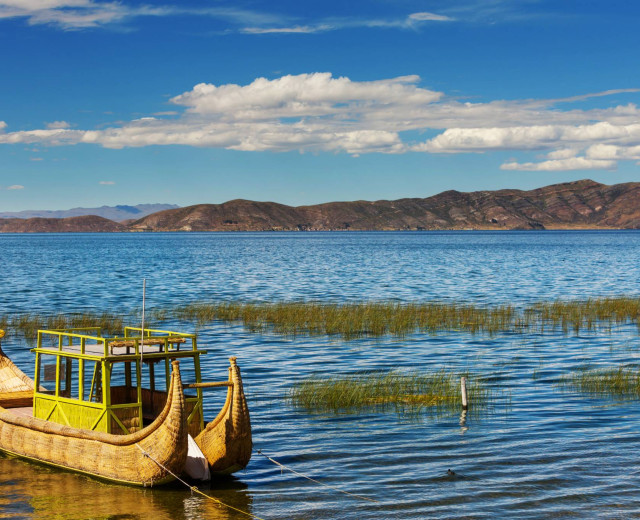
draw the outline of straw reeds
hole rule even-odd
[[[640,370],[637,368],[627,368],[623,366],[613,367],[614,368],[583,369],[564,377],[560,382],[560,386],[572,389],[582,393],[588,394],[600,397],[613,397],[619,399],[637,399],[640,395]]]
[[[37,335],[37,331],[41,329],[48,329],[46,330],[91,327],[100,327],[103,334],[113,334],[122,333],[124,325],[124,316],[117,315],[109,313],[94,313],[85,312],[81,313],[68,313],[46,314],[26,313],[0,317],[0,329],[5,329],[16,334],[20,334],[29,339],[35,339]]]
[[[346,339],[387,335],[398,336],[419,332],[434,334],[441,332],[454,331],[491,335],[503,332],[534,332],[559,331],[566,333],[594,332],[601,330],[611,331],[613,326],[625,323],[640,324],[640,298],[617,297],[574,301],[541,302],[522,308],[511,305],[484,306],[464,304],[431,302],[423,303],[375,302],[339,303],[298,302],[258,303],[223,302],[219,303],[196,303],[177,307],[163,314],[196,323],[200,325],[216,321],[241,323],[250,330],[256,332],[270,331],[282,335],[316,334],[339,335]]]
[[[400,413],[462,411],[462,404],[460,386],[460,377],[464,375],[468,378],[467,393],[471,409],[480,409],[488,407],[494,401],[495,393],[477,378],[469,378],[467,374],[459,374],[442,369],[434,372],[422,372],[416,371],[405,373],[394,371],[375,372],[347,376],[339,378],[312,377],[295,384],[290,390],[288,398],[294,407],[312,412],[353,413],[369,409],[376,410],[385,410],[392,409]]]
[[[566,334],[575,334],[597,332],[611,332],[616,325],[634,324],[640,328],[640,299],[625,296],[574,301],[541,302],[519,307],[510,304],[488,306],[453,303],[429,302],[353,302],[349,303],[285,302],[252,303],[236,302],[203,302],[156,309],[149,313],[148,319],[157,323],[168,320],[182,320],[200,326],[215,322],[238,323],[253,332],[270,332],[286,336],[309,335],[339,336],[347,340],[361,337],[402,336],[418,332],[434,334],[456,331],[477,334],[560,332]],[[27,314],[0,317],[0,328],[14,329],[28,337],[34,337],[38,328],[61,328],[91,326],[101,326],[107,334],[120,332],[125,319],[137,324],[139,317],[136,313],[119,315],[82,312],[74,314],[57,314],[53,315]]]

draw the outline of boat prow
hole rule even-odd
[[[202,432],[196,436],[195,440],[208,461],[212,473],[221,475],[234,473],[246,467],[251,457],[252,449],[252,442],[250,418],[240,371],[235,357],[230,357],[228,389],[225,404],[216,418],[206,425]]]

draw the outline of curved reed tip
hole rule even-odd
[[[229,360],[231,364],[231,365],[235,365],[236,363],[236,358],[237,360],[236,356],[232,356],[228,358],[230,359]]]
[[[172,361],[172,366],[174,369],[178,369],[179,367],[179,360],[175,359],[177,360]]]
[[[0,339],[4,337],[5,335],[5,331],[0,329]]]

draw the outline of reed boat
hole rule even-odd
[[[234,357],[230,358],[228,381],[202,382],[199,357],[207,351],[198,349],[195,335],[171,331],[125,327],[123,337],[103,337],[99,328],[39,330],[35,349],[35,376],[33,381],[0,349],[0,450],[10,455],[79,472],[98,478],[125,484],[148,486],[166,483],[181,474],[203,479],[210,474],[229,474],[246,467],[251,456],[252,446],[250,419],[239,368]],[[217,416],[208,425],[204,423],[204,391],[213,388],[227,388],[226,399]],[[198,463],[205,465],[204,472],[198,468]]]

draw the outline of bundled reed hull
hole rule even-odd
[[[216,418],[208,424],[200,434],[196,436],[195,440],[208,461],[212,473],[221,475],[234,473],[246,467],[251,457],[252,449],[252,442],[250,418],[243,387],[240,370],[234,357],[230,357],[229,384],[225,404]]]
[[[10,411],[0,406],[0,451],[50,465],[64,468],[115,482],[133,485],[146,486],[162,484],[174,479],[173,474],[180,474],[184,467],[187,454],[187,426],[183,390],[177,361],[175,360],[166,405],[154,422],[144,429],[130,435],[116,435],[73,428],[34,418],[15,415]],[[13,364],[0,349],[0,368],[9,368],[25,385],[29,380]]]

